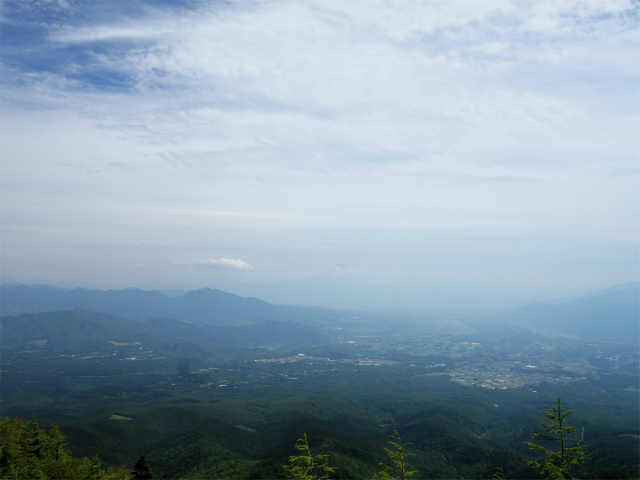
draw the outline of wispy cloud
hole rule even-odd
[[[352,262],[353,250],[367,257],[354,260],[374,276],[376,262],[412,251],[415,257],[427,256],[426,248],[413,239],[431,231],[435,238],[538,237],[549,236],[637,243],[638,207],[637,167],[638,89],[637,40],[640,21],[636,0],[442,1],[389,2],[382,0],[171,1],[97,2],[88,0],[40,2],[5,0],[2,10],[2,157],[3,249],[38,248],[33,226],[54,230],[61,248],[87,242],[100,247],[144,245],[158,257],[138,257],[150,272],[184,243],[197,259],[206,257],[214,239],[219,250],[249,252],[272,272],[324,272],[332,265]],[[183,264],[235,267],[223,258]],[[412,263],[388,260],[388,271]],[[226,273],[200,270],[203,276]],[[391,248],[389,238],[401,239]]]
[[[235,269],[242,270],[253,270],[254,268],[248,263],[240,259],[219,258],[217,259],[209,259],[189,261],[174,261],[174,265],[183,266],[195,266],[218,267],[222,267]]]

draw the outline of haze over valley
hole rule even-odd
[[[393,2],[385,0],[4,0],[0,2],[0,404],[0,478],[90,478],[98,480],[153,478],[306,478],[300,466],[316,456],[329,478],[386,478],[387,447],[407,442],[408,466],[420,478],[538,478],[551,475],[589,479],[639,478],[640,166],[640,3],[636,0],[464,0]],[[536,430],[554,410],[573,409],[563,434],[572,435],[572,460],[555,464],[554,450],[541,450]]]

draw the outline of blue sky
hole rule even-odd
[[[1,274],[19,281],[37,280],[102,288],[185,288],[216,287],[293,303],[303,286],[318,293],[308,301],[332,306],[335,288],[427,288],[445,282],[480,283],[565,296],[639,279],[639,2],[618,0],[456,1],[183,1],[5,0],[2,4]]]

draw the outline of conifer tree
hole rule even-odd
[[[65,447],[64,438],[56,425],[51,425],[46,433],[39,427],[35,418],[25,420],[19,417],[10,418],[6,417],[0,423],[0,478],[23,479],[98,479],[102,474],[98,459],[74,458]]]
[[[545,406],[546,411],[542,412],[547,416],[547,423],[538,424],[540,428],[544,429],[546,433],[531,432],[533,439],[538,442],[544,442],[553,447],[553,449],[530,442],[525,442],[530,449],[543,454],[546,458],[543,462],[529,461],[527,465],[540,468],[540,473],[550,479],[557,480],[572,479],[576,478],[570,472],[571,467],[575,465],[582,465],[591,457],[582,450],[588,445],[582,445],[580,440],[576,437],[571,437],[571,433],[576,431],[576,427],[564,425],[568,422],[566,418],[573,413],[571,407],[564,407],[559,397],[554,406]]]
[[[392,440],[388,441],[388,445],[392,445],[393,449],[383,448],[392,461],[393,467],[384,463],[379,464],[383,468],[379,473],[374,475],[374,480],[396,480],[400,479],[404,480],[408,477],[417,473],[418,473],[418,470],[407,471],[406,460],[407,456],[413,456],[414,454],[404,452],[404,447],[412,443],[403,443],[397,430],[395,430],[391,436]]]
[[[283,466],[290,478],[304,480],[320,480],[327,479],[329,474],[333,473],[336,470],[328,465],[328,455],[312,455],[308,442],[306,433],[304,433],[302,438],[298,439],[295,448],[304,454],[297,456],[290,456],[288,464]]]
[[[136,462],[133,469],[131,473],[132,477],[132,480],[153,480],[153,475],[149,466],[144,456],[141,456]]]

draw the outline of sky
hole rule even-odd
[[[285,303],[349,305],[349,292],[360,292],[364,304],[379,292],[422,291],[445,285],[489,285],[506,292],[526,291],[549,295],[574,295],[639,279],[640,189],[640,3],[636,0],[348,0],[153,0],[4,0],[1,4],[0,272],[3,280],[101,288],[188,289],[211,287]]]

